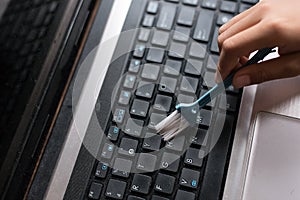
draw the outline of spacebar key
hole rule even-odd
[[[214,11],[206,10],[201,10],[199,15],[198,18],[195,30],[193,37],[193,39],[198,40],[205,42],[208,42],[212,28],[214,16]]]
[[[161,9],[159,17],[157,23],[157,28],[158,28],[166,30],[171,30],[174,22],[176,11],[176,7],[172,5],[163,5]]]

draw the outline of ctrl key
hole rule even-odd
[[[106,196],[110,198],[117,199],[123,199],[127,183],[125,182],[113,179],[110,179],[108,183],[107,190],[106,188],[105,196]]]
[[[91,185],[90,189],[88,193],[88,197],[91,199],[99,199],[100,196],[102,191],[103,186],[99,183],[93,182]]]

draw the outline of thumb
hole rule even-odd
[[[298,52],[284,55],[274,59],[251,65],[240,70],[235,74],[233,81],[233,86],[236,88],[240,88],[248,85],[260,83],[271,80],[291,77],[295,76],[300,75],[300,53]]]

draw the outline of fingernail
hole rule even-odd
[[[243,75],[241,76],[236,78],[235,85],[236,88],[240,88],[251,84],[250,76],[248,75]]]

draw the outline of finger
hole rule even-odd
[[[248,55],[252,52],[258,49],[263,49],[261,48],[276,46],[274,38],[272,36],[272,29],[267,28],[262,22],[256,25],[240,33],[239,33],[224,41],[221,51],[220,56],[219,64],[218,68],[222,77],[223,78],[227,76],[239,62],[239,58],[243,56]]]
[[[234,24],[238,22],[242,19],[247,16],[253,11],[256,9],[256,6],[254,6],[249,9],[243,12],[238,15],[237,15],[234,17],[229,21],[223,25],[219,28],[219,34],[221,34]]]
[[[300,75],[300,54],[298,51],[297,53],[289,54],[270,60],[249,66],[237,72],[233,80],[233,86],[236,88],[240,88],[248,85],[260,83],[271,80],[292,77]]]
[[[252,12],[252,13],[248,15],[228,28],[228,29],[221,34],[219,35],[218,40],[219,49],[223,48],[222,47],[223,42],[227,39],[235,35],[236,34],[241,32],[259,23],[261,19],[260,17],[261,16],[255,13],[257,12]]]

